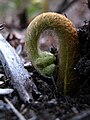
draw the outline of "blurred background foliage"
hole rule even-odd
[[[22,24],[22,22],[26,22],[25,25],[29,23],[29,21],[30,21],[37,15],[43,12],[54,11],[54,12],[66,14],[68,18],[70,18],[75,25],[77,26],[81,25],[82,22],[87,19],[90,19],[90,11],[87,6],[88,0],[0,0],[0,23],[3,23],[4,22],[8,24],[13,23],[18,25],[19,23]]]
[[[39,13],[48,11],[48,0],[0,0],[0,15],[3,15],[1,17],[5,15],[6,14],[10,14],[15,13],[13,14],[18,14],[24,10],[28,11],[27,12],[27,14],[29,18],[34,16],[38,14]]]

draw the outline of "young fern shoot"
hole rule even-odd
[[[56,67],[58,67],[58,78],[56,83],[58,88],[63,91],[64,94],[68,93],[71,90],[68,88],[72,88],[69,86],[73,84],[71,83],[74,83],[74,76],[75,78],[74,68],[77,57],[77,53],[78,43],[77,39],[78,39],[77,31],[76,29],[70,20],[63,15],[51,12],[47,12],[39,15],[30,23],[27,29],[26,38],[26,45],[28,53],[29,58],[36,70],[41,74],[46,76],[50,76],[51,77],[54,73]],[[59,50],[58,53],[58,61],[59,59],[58,65],[55,65],[55,61],[56,59],[54,55],[50,53],[46,52],[42,52],[38,47],[38,40],[40,36],[43,31],[47,30],[50,29],[54,31],[58,37]]]

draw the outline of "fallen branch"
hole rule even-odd
[[[37,95],[38,94],[39,94],[35,85],[31,79],[30,78],[29,80],[30,76],[28,72],[24,67],[19,57],[12,46],[5,40],[1,34],[0,35],[0,59],[2,64],[7,77],[11,80],[11,83],[16,90],[17,90],[19,94],[21,99],[26,103],[26,102],[30,103],[29,102],[33,101],[32,92],[33,89]]]

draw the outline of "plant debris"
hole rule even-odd
[[[7,88],[4,89],[0,88],[0,95],[12,94],[11,93],[15,90]]]

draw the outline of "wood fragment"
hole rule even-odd
[[[11,83],[15,89],[16,89],[19,94],[20,98],[26,103],[31,103],[29,102],[33,101],[32,92],[32,90],[34,90],[36,94],[40,94],[37,89],[35,85],[31,79],[29,74],[27,70],[25,69],[23,64],[22,64],[21,60],[17,54],[15,50],[4,38],[0,33],[0,59],[4,69],[6,75],[11,81]]]
[[[10,94],[15,90],[7,88],[4,89],[0,88],[0,95],[5,95]]]

